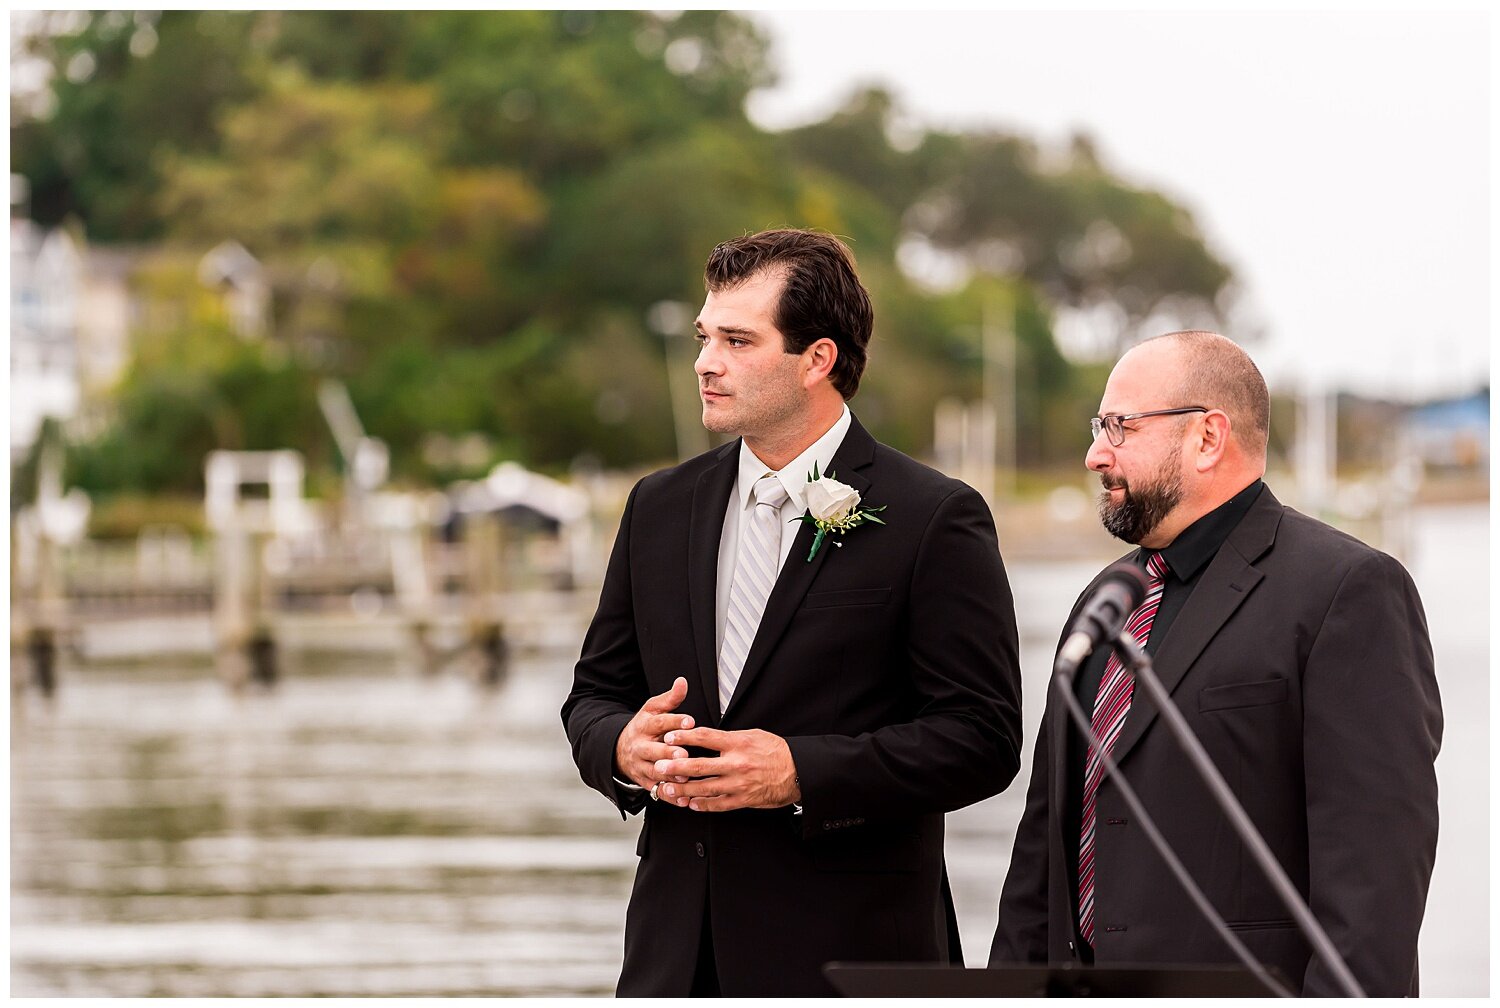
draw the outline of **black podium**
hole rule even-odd
[[[1271,997],[1275,993],[1247,970],[1239,966],[1077,967],[1066,966],[1022,965],[971,969],[937,964],[881,964],[832,962],[824,966],[824,974],[840,995],[863,997],[1055,997],[1089,996],[1118,997]]]

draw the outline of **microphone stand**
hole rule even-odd
[[[1122,629],[1115,643],[1116,650],[1125,658],[1137,682],[1143,685],[1190,760],[1281,899],[1348,997],[1366,997],[1365,993],[1333,946],[1332,942],[1294,886],[1177,707],[1172,701],[1154,672],[1150,657],[1130,633]],[[1106,758],[1106,766],[1125,792],[1124,783],[1112,761]],[[1078,705],[1070,687],[1067,695]],[[1092,743],[1093,735],[1090,724],[1089,735]]]
[[[1093,730],[1091,722],[1074,693],[1072,674],[1059,670],[1054,679],[1056,689],[1071,717],[1090,745],[1099,755],[1107,773],[1114,781],[1126,803],[1145,831],[1148,839],[1196,906],[1244,965],[1279,998],[1294,998],[1298,996],[1280,983],[1227,926],[1160,832],[1111,755]]]

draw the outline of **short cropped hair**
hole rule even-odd
[[[1267,385],[1261,372],[1246,352],[1237,343],[1219,334],[1205,331],[1189,330],[1167,333],[1144,342],[1166,339],[1172,340],[1182,351],[1182,387],[1176,390],[1172,399],[1223,410],[1230,418],[1232,434],[1248,452],[1264,456],[1268,442],[1270,409]]]
[[[841,240],[820,232],[797,229],[773,229],[723,242],[714,248],[705,266],[705,286],[710,293],[733,288],[767,271],[779,271],[785,282],[773,321],[784,336],[784,352],[800,354],[820,338],[832,339],[839,352],[829,380],[846,401],[855,395],[866,363],[873,326],[873,309],[868,293],[858,278],[853,254]]]

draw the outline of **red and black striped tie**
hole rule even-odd
[[[1096,818],[1095,799],[1104,769],[1100,755],[1091,744],[1086,755],[1079,852],[1079,926],[1082,937],[1092,945],[1094,922],[1094,845]],[[1112,753],[1129,711],[1134,678],[1111,651],[1096,697],[1092,719],[1093,731],[1108,753]],[[1147,593],[1144,600],[1128,619],[1124,628],[1142,645],[1146,644],[1162,596],[1167,566],[1161,552],[1156,552],[1147,561]]]

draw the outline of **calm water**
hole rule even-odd
[[[457,676],[424,679],[391,657],[293,653],[283,683],[271,694],[234,697],[201,661],[66,668],[55,700],[18,696],[12,710],[12,995],[565,995],[609,993],[616,976],[637,826],[579,783],[556,717],[574,655],[550,650],[519,656],[507,686],[490,695]],[[1409,562],[1428,604],[1448,722],[1442,758],[1443,835],[1422,942],[1424,993],[1482,995],[1488,992],[1487,635],[1487,511],[1472,507],[1425,512]],[[968,961],[984,961],[1022,794],[1021,786],[950,818],[949,857]],[[1097,564],[1019,565],[1011,571],[1023,625],[1028,760],[1055,634],[1075,594]]]

